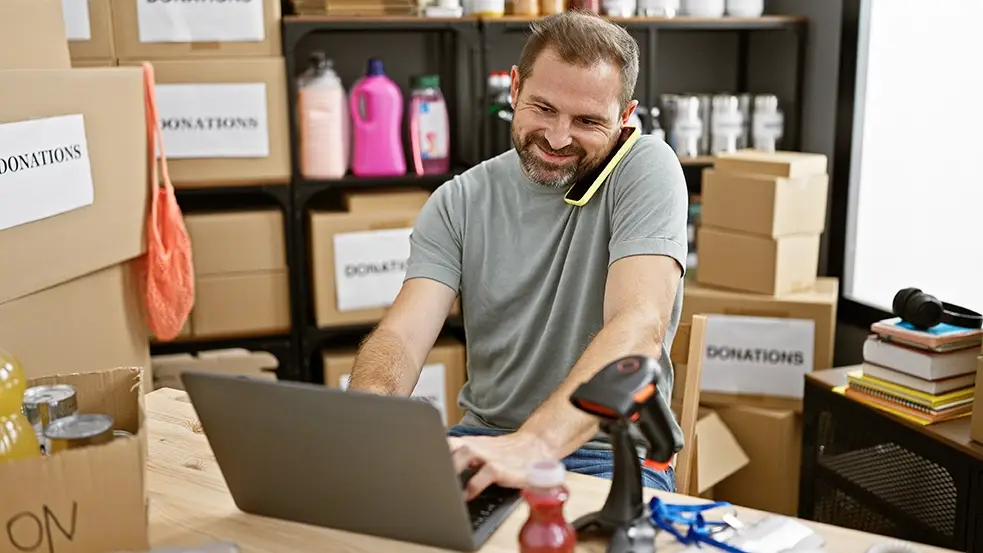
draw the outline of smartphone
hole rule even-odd
[[[641,135],[640,129],[636,127],[623,127],[618,142],[605,161],[569,188],[564,197],[565,202],[578,207],[586,204],[609,176],[617,165],[637,141]]]

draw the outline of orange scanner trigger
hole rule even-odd
[[[666,462],[662,463],[649,459],[645,459],[643,463],[646,467],[659,471],[667,471],[670,467],[670,462]]]
[[[652,396],[656,389],[654,384],[650,383],[640,390],[635,393],[634,400],[636,404],[642,404],[648,401],[648,399]]]
[[[596,403],[584,400],[576,400],[575,403],[578,408],[596,416],[612,419],[617,419],[618,415],[612,410],[606,407]]]

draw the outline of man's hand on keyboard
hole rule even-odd
[[[526,434],[514,433],[500,436],[473,436],[448,438],[456,471],[460,474],[470,467],[474,472],[467,485],[465,492],[467,500],[473,499],[489,486],[495,484],[503,487],[520,489],[526,487],[526,472],[528,465],[534,462],[550,458],[546,447],[537,437]]]

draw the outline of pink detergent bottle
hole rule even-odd
[[[403,97],[399,86],[385,75],[382,60],[373,57],[369,62],[367,75],[357,82],[350,93],[350,105],[352,125],[352,174],[361,177],[399,176],[406,174],[406,162],[402,142]]]
[[[450,167],[450,142],[447,106],[439,87],[439,75],[424,75],[413,78],[410,107],[410,127],[412,154],[416,175],[448,173]]]

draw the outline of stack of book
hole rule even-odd
[[[857,401],[879,408],[916,423],[925,425],[971,415],[974,396],[976,365],[980,346],[983,341],[983,331],[940,324],[925,331],[919,330],[898,318],[875,322],[871,328],[872,334],[864,344],[862,369],[850,372],[844,393]]]

